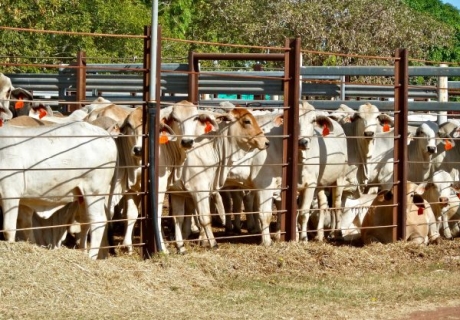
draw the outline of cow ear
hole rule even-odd
[[[430,188],[430,183],[423,182],[418,185],[414,191],[417,194],[422,195],[425,191],[426,190]]]
[[[390,128],[394,126],[394,120],[388,115],[383,113],[378,116],[378,119],[383,128],[384,133],[385,132],[387,132],[391,129]]]
[[[283,115],[280,115],[276,117],[273,121],[273,122],[276,127],[281,127],[279,126],[283,125],[284,121],[284,119]]]
[[[376,198],[378,202],[382,202],[391,200],[393,197],[392,191],[390,190],[383,190],[378,193]]]
[[[451,150],[454,146],[455,148],[455,140],[452,138],[447,134],[440,133],[438,132],[439,137],[442,139],[441,142],[443,145],[444,143],[444,149],[447,151]]]
[[[333,126],[332,122],[330,118],[322,115],[318,115],[316,119],[316,125],[320,128],[322,128],[322,134],[323,136],[327,136],[329,133],[333,131]]]
[[[209,115],[205,114],[201,114],[198,116],[198,120],[204,125],[205,125],[205,133],[207,133],[213,131],[217,131],[218,129],[218,124],[215,119],[211,118]]]
[[[234,115],[230,113],[226,113],[216,117],[217,122],[229,122],[234,121],[236,120]]]
[[[17,99],[18,99],[22,96],[24,100],[33,100],[33,96],[31,92],[25,89],[21,88],[16,88],[11,91],[11,97]]]

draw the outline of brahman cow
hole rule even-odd
[[[419,185],[417,191],[423,193],[424,198],[429,202],[433,210],[435,216],[438,222],[438,227],[442,235],[448,239],[452,239],[454,236],[450,228],[457,226],[457,223],[449,223],[450,220],[457,220],[460,216],[460,201],[457,190],[458,186],[458,182],[454,182],[450,174],[444,170],[440,170],[435,172],[429,182],[425,182]],[[456,229],[455,236],[458,236],[458,226]]]
[[[431,179],[436,168],[436,162],[437,153],[442,152],[441,150],[438,150],[438,146],[444,146],[443,150],[448,151],[456,144],[447,133],[439,132],[439,126],[435,123],[431,121],[425,121],[418,126],[414,134],[410,139],[411,140],[408,147],[408,180],[418,184]]]
[[[265,150],[270,144],[253,115],[246,108],[236,107],[228,112],[217,116],[222,121],[217,132],[206,133],[190,141],[194,133],[182,134],[180,143],[182,147],[190,147],[186,154],[182,169],[180,180],[176,181],[170,190],[177,191],[187,191],[193,199],[200,226],[200,237],[202,245],[217,246],[211,227],[210,198],[225,185],[230,170],[253,156],[253,150]],[[181,220],[176,219],[176,244],[180,252],[184,251],[181,231],[183,226],[177,225]],[[173,193],[171,197],[174,215],[178,212],[173,207],[184,208],[184,198]],[[206,126],[213,126],[209,122]]]
[[[418,244],[438,243],[440,235],[436,228],[436,223],[434,214],[429,203],[421,195],[417,193],[417,185],[407,181],[407,208],[397,208],[406,211],[406,236],[405,241],[412,242]],[[365,244],[369,244],[373,242],[390,243],[393,241],[393,211],[393,194],[391,190],[382,190],[376,196],[363,220],[361,234],[362,239]]]
[[[0,118],[2,122],[20,116],[25,115],[29,115],[30,109],[36,106],[32,103],[33,95],[28,91],[24,89],[20,88],[14,88],[10,78],[6,76],[2,73],[0,73]]]
[[[81,218],[83,223],[89,223],[82,235],[82,246],[86,249],[86,232],[91,229],[91,243],[88,252],[90,258],[104,257],[106,252],[98,250],[104,243],[105,226],[107,221],[107,213],[105,209],[106,196],[110,194],[113,189],[113,181],[118,155],[117,148],[114,140],[105,130],[84,122],[74,122],[61,125],[32,127],[31,128],[10,126],[0,128],[0,186],[1,204],[4,215],[4,233],[7,241],[14,242],[15,240],[19,204],[29,207],[44,217],[48,217],[58,209],[73,201],[79,201],[84,207],[84,213]],[[32,216],[24,218],[31,222]]]
[[[367,103],[362,105],[355,111],[345,105],[341,105],[336,111],[331,114],[334,119],[338,119],[344,130],[347,137],[348,157],[348,163],[356,168],[357,180],[363,190],[374,187],[391,188],[393,181],[393,159],[394,137],[392,128],[393,120],[390,116],[380,112],[376,106]]]

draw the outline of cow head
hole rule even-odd
[[[32,108],[33,104],[32,99],[33,101],[33,96],[31,92],[22,88],[16,88],[11,91],[11,99],[13,100],[17,100],[10,105],[10,110],[12,113],[12,117],[16,117],[24,115],[29,115],[29,110]]]
[[[171,127],[174,132],[178,135],[178,142],[183,149],[191,149],[195,141],[196,137],[202,134],[218,130],[218,125],[214,117],[210,114],[199,112],[197,106],[190,102],[184,100],[173,105],[169,113],[162,118],[161,122]]]
[[[221,120],[229,122],[228,127],[228,133],[231,138],[235,140],[238,146],[244,150],[248,150],[256,148],[260,150],[268,148],[269,142],[254,116],[246,109],[238,106],[229,112],[217,118]]]
[[[121,134],[123,134],[125,139],[127,143],[131,148],[131,152],[133,156],[140,159],[142,155],[143,119],[143,112],[142,107],[137,107],[125,119],[120,127]]]
[[[369,102],[365,104],[360,106],[357,112],[353,114],[351,118],[351,122],[356,122],[357,128],[357,133],[366,138],[367,139],[372,139],[382,126],[383,131],[389,131],[389,127],[393,126],[393,119],[388,115],[381,113],[375,105],[371,105]]]
[[[331,132],[333,131],[333,124],[330,118],[325,115],[325,114],[317,112],[314,107],[305,101],[303,101],[299,109],[299,115],[300,135],[298,143],[300,150],[308,150],[311,145],[311,139],[315,134],[315,129],[319,129],[319,130],[323,136],[327,136]]]
[[[12,119],[13,115],[10,109],[10,105],[11,93],[14,89],[11,82],[10,78],[1,73],[0,74],[0,121]]]
[[[416,131],[413,137],[414,141],[417,146],[418,150],[423,154],[428,154],[430,155],[436,153],[437,147],[436,137],[438,133],[438,125],[431,121],[426,121],[419,126]]]

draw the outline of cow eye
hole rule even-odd
[[[251,124],[251,120],[247,119],[245,119],[244,118],[243,123],[248,125]]]

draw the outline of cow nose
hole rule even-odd
[[[364,134],[364,136],[370,138],[374,136],[374,132],[372,131],[365,131]]]
[[[182,139],[181,142],[181,146],[184,148],[191,148],[193,146],[194,140],[192,139]]]
[[[268,148],[270,146],[270,142],[268,139],[265,143],[265,147]]]
[[[432,146],[427,146],[427,152],[431,154],[435,153],[436,151],[436,147]]]
[[[299,142],[299,148],[302,150],[307,150],[308,148],[308,139],[300,139]]]
[[[141,156],[142,148],[141,146],[136,146],[134,147],[133,148],[133,152],[135,156]]]

